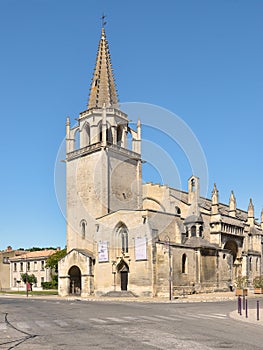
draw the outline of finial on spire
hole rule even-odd
[[[105,20],[106,16],[106,14],[105,16],[103,12],[101,19],[102,23],[102,28],[104,28],[107,23]]]

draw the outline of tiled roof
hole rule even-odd
[[[24,254],[11,258],[10,261],[14,262],[15,261],[19,261],[23,259],[31,260],[34,259],[47,258],[53,254],[56,253],[56,250],[43,250],[39,251],[35,251],[29,252],[29,251],[24,253]]]

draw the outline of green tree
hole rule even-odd
[[[37,283],[37,279],[35,275],[33,274],[30,275],[26,273],[22,273],[21,276],[21,278],[24,283],[29,282],[30,284],[34,284]]]
[[[65,249],[61,250],[58,251],[51,255],[46,261],[46,268],[50,268],[52,270],[57,274],[58,272],[58,261],[64,257],[67,253],[66,247]]]

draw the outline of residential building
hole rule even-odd
[[[0,252],[0,290],[6,290],[10,289],[10,258],[23,254],[23,251],[19,250],[13,250],[11,246],[8,246],[5,250],[1,251]]]
[[[25,285],[22,280],[21,274],[27,273],[29,275],[34,274],[37,280],[37,281],[33,287],[34,290],[42,290],[41,282],[50,282],[52,279],[51,272],[52,272],[50,268],[46,268],[46,261],[50,256],[56,252],[56,250],[49,249],[51,250],[28,251],[24,251],[22,255],[14,257],[10,259],[10,288],[13,290],[17,290],[25,288]]]

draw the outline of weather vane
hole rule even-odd
[[[101,18],[102,22],[102,26],[104,29],[104,25],[105,26],[107,22],[105,20],[106,16],[103,14]]]

